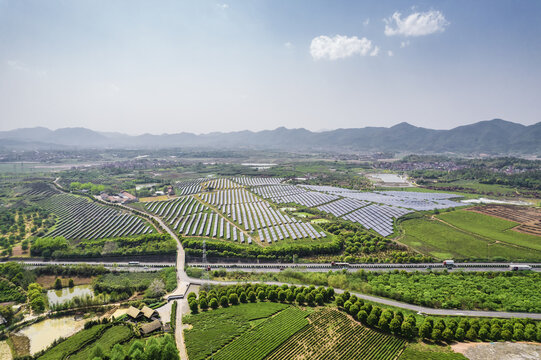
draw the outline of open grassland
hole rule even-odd
[[[403,339],[377,332],[367,328],[354,321],[345,314],[335,309],[324,308],[316,311],[309,316],[310,324],[291,337],[273,352],[267,359],[271,360],[290,359],[364,359],[368,360],[375,359],[387,360],[395,359],[406,343]]]
[[[96,341],[88,345],[83,349],[75,354],[70,356],[70,360],[84,360],[91,359],[91,355],[93,351],[95,346],[100,346],[101,348],[106,354],[109,353],[112,348],[115,344],[125,342],[130,339],[133,335],[129,327],[127,326],[113,326],[105,331]]]
[[[483,184],[476,181],[466,180],[459,180],[452,182],[441,182],[430,184],[430,188],[438,188],[447,189],[451,188],[472,190],[476,192],[484,194],[505,195],[511,195],[516,194],[517,190],[511,187],[495,184]]]
[[[399,360],[421,360],[419,359],[428,360],[467,360],[467,358],[461,354],[453,352],[448,346],[429,345],[424,343],[410,343],[406,348],[402,354],[399,358]]]
[[[290,307],[262,322],[252,329],[245,332],[240,336],[214,354],[213,358],[218,360],[222,359],[227,360],[257,360],[264,359],[265,357],[289,338],[308,324],[306,317],[309,313],[296,307]]]
[[[288,305],[277,303],[264,302],[262,303],[255,303],[241,304],[237,306],[212,310],[196,314],[189,315],[184,318],[184,323],[191,325],[191,329],[185,329],[184,334],[187,352],[191,360],[205,359],[212,353],[216,351],[247,330],[254,326],[253,321],[266,318],[287,307]]]
[[[404,221],[401,224],[404,236],[399,241],[424,254],[430,255],[438,259],[443,260],[447,258],[453,258],[459,260],[470,260],[474,261],[483,260],[514,261],[541,261],[541,252],[531,249],[511,245],[507,243],[499,242],[495,239],[490,239],[465,230],[458,229],[435,219],[431,219],[424,217]]]
[[[437,216],[439,218],[456,227],[481,236],[490,239],[516,245],[541,251],[541,237],[518,232],[513,229],[519,225],[518,223],[486,215],[471,211],[462,210],[448,213],[444,213]]]

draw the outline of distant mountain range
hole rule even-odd
[[[341,129],[319,132],[314,132],[304,129],[289,129],[282,127],[276,129],[256,132],[246,131],[222,133],[218,132],[200,135],[185,133],[155,135],[147,134],[134,136],[118,133],[99,132],[84,128],[61,128],[53,131],[43,127],[29,128],[0,132],[0,149],[31,149],[114,148],[166,148],[263,149],[289,151],[374,152],[445,153],[472,154],[541,154],[541,122],[528,126],[498,119],[457,127],[449,130],[436,130],[417,127],[404,122],[389,128],[381,127],[373,127]]]

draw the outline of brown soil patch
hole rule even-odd
[[[29,338],[23,335],[11,334],[9,338],[12,344],[12,347],[15,353],[15,357],[20,356],[30,355],[30,342]]]
[[[91,284],[94,278],[95,277],[82,277],[76,276],[74,277],[61,277],[63,287],[67,287],[69,283],[70,278],[74,280],[74,285],[84,285]],[[49,289],[54,288],[54,284],[58,276],[52,275],[42,275],[37,278],[36,281],[38,283],[45,289]]]
[[[517,342],[497,342],[495,343],[458,343],[451,346],[452,350],[465,356],[471,360],[520,360],[541,359],[541,345],[537,343]]]
[[[22,246],[19,244],[20,245],[15,245],[12,249],[12,256],[15,257],[29,257],[30,255],[29,249],[28,249],[25,251],[22,250]]]
[[[513,230],[525,233],[532,235],[541,236],[541,210],[530,207],[510,205],[486,205],[482,206],[478,206],[467,209],[468,211],[472,211],[483,214],[500,218],[502,219],[519,223],[520,225],[514,228]]]

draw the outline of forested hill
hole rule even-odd
[[[117,148],[121,147],[142,148],[185,147],[278,149],[284,151],[345,151],[386,152],[444,153],[448,152],[464,154],[478,153],[499,154],[541,154],[541,122],[528,126],[497,119],[458,127],[448,130],[438,130],[416,127],[404,122],[389,128],[373,127],[342,129],[320,132],[314,132],[304,129],[289,129],[282,127],[276,129],[256,132],[246,131],[223,133],[218,132],[200,135],[185,133],[155,135],[147,134],[133,136],[117,133],[103,133],[83,128],[64,128],[53,131],[45,128],[31,128],[0,132],[0,148],[8,149],[43,148]]]

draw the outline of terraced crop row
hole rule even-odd
[[[395,359],[405,345],[405,340],[366,328],[350,319],[347,315],[335,309],[321,309],[309,316],[311,323],[285,342],[265,359],[271,360],[290,359],[352,359],[375,360],[388,360]]]
[[[306,317],[307,313],[300,309],[295,307],[289,307],[250,330],[244,333],[213,355],[213,358],[217,360],[245,360],[254,360],[263,359],[276,348],[290,337],[308,324]]]

